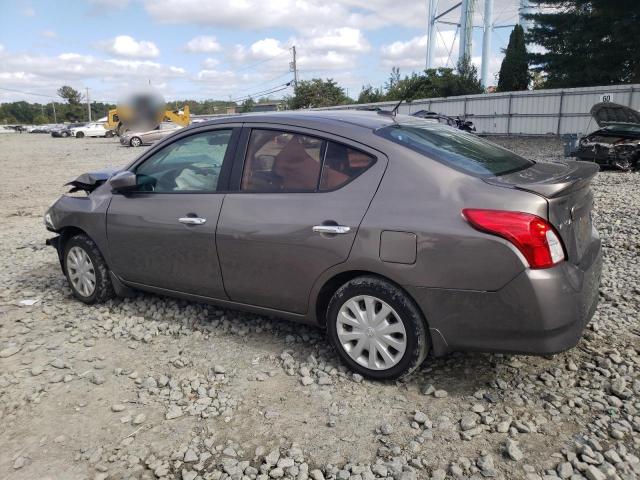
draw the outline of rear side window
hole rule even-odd
[[[241,191],[258,192],[312,192],[333,190],[344,185],[375,163],[375,158],[359,151],[334,142],[300,134],[280,131],[254,129],[251,133],[247,151],[241,185]]]
[[[320,183],[320,190],[331,190],[340,187],[359,175],[371,166],[376,161],[373,157],[357,150],[332,142],[328,142],[325,155]]]
[[[377,130],[376,133],[381,136],[464,172],[480,176],[498,176],[524,169],[535,163],[475,135],[452,128],[436,124],[419,121],[405,121]]]

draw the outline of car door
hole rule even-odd
[[[231,125],[214,129],[202,129],[186,132],[172,142],[154,149],[131,168],[137,175],[138,187],[128,194],[114,194],[107,212],[107,234],[112,268],[116,274],[128,282],[208,297],[225,299],[215,241],[215,230],[228,179],[227,173],[240,130]]]
[[[346,145],[332,135],[319,136],[306,130],[257,125],[243,130],[243,138],[237,151],[247,152],[235,162],[232,185],[238,190],[227,193],[218,224],[216,239],[226,292],[232,301],[297,313],[306,313],[311,287],[323,271],[347,259],[361,221],[382,177],[386,164],[386,156],[362,146]]]

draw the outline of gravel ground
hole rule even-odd
[[[369,382],[345,370],[325,342],[323,332],[287,322],[148,294],[90,307],[73,300],[53,250],[43,245],[48,235],[42,224],[42,212],[64,189],[61,185],[81,172],[126,162],[142,151],[120,147],[114,139],[56,139],[42,135],[1,135],[0,140],[0,217],[3,223],[0,240],[0,477],[11,479],[265,479],[273,478],[363,480],[384,477],[397,480],[458,478],[539,479],[631,479],[640,478],[640,404],[639,243],[640,173],[601,172],[593,183],[596,197],[595,221],[603,238],[605,264],[600,306],[580,345],[568,352],[545,358],[481,354],[454,354],[441,359],[428,359],[420,370],[403,382]],[[495,140],[533,159],[560,158],[561,144],[553,139],[499,139]]]

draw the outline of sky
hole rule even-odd
[[[286,84],[294,78],[290,70],[292,46],[296,47],[299,79],[332,78],[345,88],[349,96],[356,98],[363,85],[383,86],[393,66],[399,67],[402,75],[424,70],[427,41],[427,0],[50,0],[0,0],[0,103],[17,100],[47,103],[61,85],[69,85],[83,92],[88,88],[90,99],[115,103],[127,92],[152,87],[168,101],[179,99],[212,99],[241,101],[248,96],[259,98],[262,92],[277,91],[268,96],[276,99],[293,92]],[[494,25],[502,27],[494,30],[489,71],[492,80],[499,69],[510,31],[518,16],[518,0],[494,0]],[[444,23],[437,26],[436,66],[455,66],[458,49],[456,27]],[[482,42],[482,16],[484,0],[476,0],[472,60],[479,68]],[[457,0],[439,0],[439,12],[457,4]],[[456,22],[460,18],[458,8],[441,19]]]

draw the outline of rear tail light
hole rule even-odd
[[[551,267],[565,259],[564,247],[557,233],[550,223],[536,215],[520,212],[496,210],[472,209],[463,209],[462,213],[466,220],[476,229],[488,233],[502,237],[511,242],[523,255],[531,268],[538,269]]]

